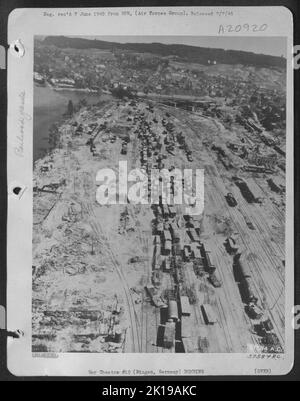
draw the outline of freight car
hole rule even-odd
[[[174,300],[170,299],[168,305],[168,320],[169,322],[173,322],[178,320],[178,308],[176,300]]]
[[[244,180],[237,177],[232,177],[233,180],[240,190],[244,198],[245,198],[248,203],[255,203],[259,202],[260,197],[256,197],[250,189],[248,185]]]
[[[153,269],[156,270],[160,269],[162,263],[161,261],[161,257],[160,253],[155,253],[153,260]]]
[[[162,233],[163,231],[163,223],[162,222],[158,222],[156,228],[156,232],[158,233]]]
[[[231,254],[236,254],[238,252],[239,248],[235,241],[232,237],[228,237],[225,242],[225,246],[228,253]]]
[[[195,259],[201,259],[201,255],[199,247],[199,244],[195,242],[191,244],[191,248],[193,255]]]
[[[166,322],[165,326],[164,335],[164,339],[163,344],[164,342],[164,347],[169,349],[175,346],[175,323],[173,322]]]
[[[240,283],[242,295],[246,304],[251,304],[249,303],[257,304],[258,300],[258,296],[256,295],[256,291],[253,280],[252,278],[244,278]]]
[[[262,173],[271,174],[275,172],[272,169],[264,167],[265,166],[248,165],[242,167],[242,170],[247,172]]]
[[[217,318],[210,304],[203,304],[201,307],[202,312],[204,320],[205,320],[206,324],[211,325],[215,324],[217,322]]]
[[[254,284],[251,270],[249,266],[249,263],[245,257],[241,255],[237,254],[234,258],[234,267],[236,270],[236,276],[238,281],[240,285],[240,289],[242,297],[244,301],[247,305],[253,304],[257,304],[259,298],[258,298]]]
[[[180,296],[180,301],[181,315],[184,316],[190,316],[191,312],[191,308],[189,300],[190,299],[186,296]]]
[[[216,268],[216,267],[212,262],[210,258],[209,252],[205,252],[206,262],[206,269],[209,274],[213,274],[215,272]]]
[[[167,257],[164,261],[164,270],[168,272],[169,272],[171,268],[170,259]]]
[[[208,281],[214,286],[212,287],[219,288],[222,286],[222,282],[216,277],[215,273],[211,274],[208,278]]]
[[[275,179],[268,179],[267,182],[272,191],[277,193],[282,194],[284,191],[284,187]]]
[[[210,251],[209,250],[205,250],[204,253],[204,257],[205,267],[206,271],[210,274],[213,274],[215,272],[216,268],[214,264],[212,263],[210,255]]]
[[[193,242],[199,241],[199,237],[195,229],[193,228],[191,228],[187,231],[190,238]]]
[[[275,151],[277,151],[280,155],[285,156],[286,156],[286,152],[283,150],[282,150],[280,146],[276,145],[273,146],[275,147],[273,147]]]
[[[249,181],[247,184],[248,187],[250,192],[251,192],[254,198],[254,202],[257,203],[261,203],[262,201],[262,193],[260,189],[253,181]]]
[[[183,249],[183,257],[186,262],[188,262],[190,260],[191,254],[191,249],[189,245],[185,245]]]
[[[213,144],[211,148],[211,149],[215,151],[220,155],[224,157],[226,157],[226,152],[223,146],[218,146],[220,145]]]
[[[174,252],[176,256],[181,256],[182,252],[182,248],[180,242],[181,241],[179,241],[175,243],[174,246]]]
[[[161,239],[159,235],[155,235],[154,238],[154,244],[156,245],[160,245],[161,243]]]
[[[181,321],[181,337],[183,338],[187,338],[191,337],[191,324],[189,316],[182,316]]]
[[[162,212],[164,217],[168,217],[169,215],[169,210],[168,205],[164,204],[162,206]]]
[[[285,172],[286,172],[286,165],[283,161],[282,163],[279,163],[278,165],[281,170]]]
[[[237,206],[238,203],[237,202],[235,198],[232,193],[229,192],[225,197],[226,200],[229,206],[233,207]]]
[[[250,278],[252,277],[252,273],[250,269],[248,264],[243,255],[237,254],[234,258],[235,268],[236,266],[237,274],[239,279],[242,280],[246,278]]]
[[[163,234],[164,241],[172,241],[172,239],[171,234],[169,230],[165,230],[164,229]]]
[[[180,232],[177,225],[175,223],[171,223],[170,228],[171,228],[172,236],[174,240],[174,242],[176,242],[180,241]]]
[[[169,240],[168,240],[164,242],[164,249],[165,253],[169,254],[171,252],[172,248],[172,242]]]
[[[194,271],[197,276],[202,277],[206,275],[205,267],[204,264],[202,256],[200,259],[195,259],[193,262],[193,267]]]
[[[175,207],[171,205],[170,207],[169,205],[169,213],[171,218],[175,217],[176,215],[176,209]]]

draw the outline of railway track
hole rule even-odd
[[[258,261],[252,258],[252,260],[255,270],[253,273],[255,280],[255,288],[263,306],[268,298],[267,310],[274,324],[275,331],[282,344],[286,343],[283,331],[285,318],[284,317],[284,307],[279,303],[279,299],[284,283],[282,276],[274,268],[274,263],[278,264],[278,260],[273,255],[274,253],[273,244],[270,244],[271,232],[268,225],[264,220],[265,216],[256,217],[254,212],[249,215],[248,205],[241,199],[242,206],[240,212],[237,210],[231,210],[220,194],[226,193],[226,182],[221,176],[219,170],[211,156],[212,155],[206,155],[210,157],[213,167],[213,171],[208,170],[210,180],[215,188],[214,195],[218,205],[223,207],[229,215],[236,231],[240,233],[244,248],[250,253],[257,252],[258,248],[260,250],[259,254],[263,260],[263,270]],[[242,226],[246,222],[242,222],[241,214],[246,216],[257,225],[259,234],[258,238],[253,235],[247,236],[250,240],[250,242],[246,240],[243,234],[247,230]],[[182,117],[182,121],[197,135],[195,128],[188,120]],[[282,217],[277,214],[277,218]]]
[[[257,259],[251,257],[251,261],[253,266],[255,270],[251,269],[253,275],[255,288],[261,304],[265,306],[266,300],[264,294],[266,294],[269,300],[272,299],[272,302],[276,302],[278,294],[274,294],[272,286],[269,281],[270,276],[266,277],[266,274],[262,274],[262,268],[259,263]],[[262,244],[256,241],[253,244],[253,240],[249,235],[250,241],[245,239],[242,234],[244,230],[241,224],[240,225],[241,217],[238,211],[233,207],[231,211],[222,198],[221,200],[221,195],[226,188],[220,191],[220,184],[214,184],[217,190],[216,195],[222,203],[223,200],[225,207],[230,214],[232,223],[235,227],[236,231],[241,234],[241,239],[243,246],[247,251],[251,255],[258,250],[260,250],[259,255],[263,252]],[[284,309],[282,310],[278,310],[278,313],[281,318],[279,322],[274,313],[270,313],[273,322],[276,328],[276,332],[281,340],[282,344],[284,344],[284,336],[282,333],[282,323],[284,320]],[[265,260],[263,267],[264,270],[270,266],[270,261]],[[211,176],[210,175],[210,179],[215,180],[215,177]],[[277,290],[281,291],[282,286]]]
[[[84,206],[87,213],[91,219],[90,224],[94,232],[97,236],[101,245],[105,245],[106,252],[110,258],[113,265],[119,277],[125,296],[127,307],[128,314],[130,321],[131,343],[132,352],[141,352],[140,333],[140,328],[138,324],[138,318],[135,310],[134,301],[132,297],[131,292],[124,274],[114,253],[111,248],[111,244],[109,241],[97,219],[93,209],[92,205],[86,203]]]

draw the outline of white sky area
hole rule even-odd
[[[218,48],[228,50],[239,50],[262,54],[287,57],[287,39],[283,37],[214,37],[176,36],[104,36],[99,37],[91,36],[85,36],[85,38],[93,39],[97,39],[110,42],[127,43],[151,43],[155,42],[167,44],[182,44],[201,47],[212,48]]]

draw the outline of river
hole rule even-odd
[[[33,162],[45,155],[50,146],[48,142],[49,136],[49,128],[55,123],[63,122],[63,115],[67,110],[68,101],[71,100],[75,106],[81,99],[86,99],[88,104],[95,104],[100,101],[111,96],[107,95],[101,95],[94,93],[85,92],[81,91],[63,90],[56,91],[49,87],[42,87],[34,86],[34,110],[33,133]]]

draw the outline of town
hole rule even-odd
[[[80,38],[51,37],[36,41],[34,60],[34,86],[48,88],[53,91],[81,91],[98,95],[98,101],[92,104],[82,101],[77,104],[66,102],[63,118],[52,135],[44,155],[34,162],[33,299],[33,352],[132,352],[243,353],[252,352],[282,354],[285,346],[285,145],[286,139],[285,64],[280,57],[250,55],[244,52],[230,55],[211,49],[204,49],[195,54],[179,45],[146,44],[119,44]],[[117,173],[122,162],[128,164],[128,170],[141,169],[149,177],[152,170],[168,171],[170,179],[170,201],[165,203],[160,195],[157,203],[139,204],[129,200],[121,204],[98,204],[97,199],[97,171],[108,169]],[[175,184],[177,169],[194,171],[204,168],[204,209],[188,210],[185,205],[174,202],[178,188]],[[156,191],[158,184],[149,179],[146,183],[147,194]],[[182,190],[186,191],[192,188],[191,180],[181,179]],[[119,187],[113,184],[114,191],[119,197]]]

